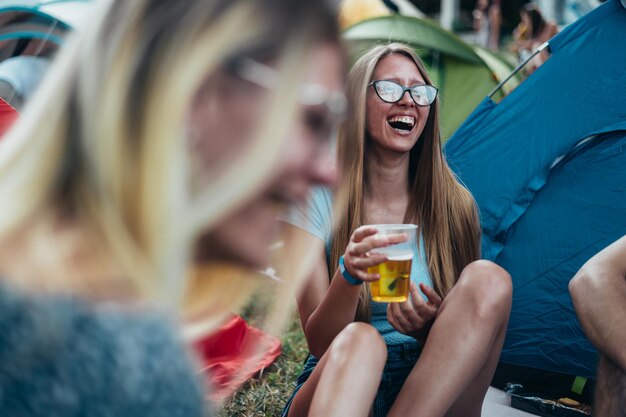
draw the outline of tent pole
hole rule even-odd
[[[545,42],[536,49],[526,60],[521,63],[503,80],[488,94],[489,99],[490,98],[501,89],[503,85],[520,71],[528,62],[545,49],[549,46],[549,42]]]

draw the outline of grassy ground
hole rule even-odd
[[[282,338],[282,353],[275,363],[265,370],[258,376],[248,381],[230,401],[226,402],[219,412],[218,417],[238,417],[279,416],[287,399],[293,390],[296,379],[301,370],[308,352],[305,339],[301,329],[299,318],[295,314],[288,330]]]

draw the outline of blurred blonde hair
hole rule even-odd
[[[286,135],[287,123],[296,113],[296,95],[308,47],[322,36],[334,38],[334,23],[326,22],[333,10],[330,4],[297,4],[288,0],[190,0],[186,1],[112,0],[100,2],[90,28],[80,32],[65,46],[43,84],[12,131],[0,145],[0,265],[11,265],[9,278],[29,289],[73,293],[90,297],[128,297],[134,300],[148,300],[175,308],[183,307],[189,293],[198,301],[215,285],[189,285],[191,254],[197,237],[250,198],[267,183]],[[270,54],[277,58],[282,76],[271,98],[261,125],[247,147],[224,171],[203,181],[200,188],[191,188],[190,150],[184,126],[192,98],[209,75],[234,58]],[[224,300],[216,311],[215,323],[246,296],[250,281],[240,275],[226,282],[223,276],[202,277],[241,290],[242,297]]]
[[[410,199],[404,218],[404,223],[416,222],[423,236],[428,267],[436,292],[444,297],[457,281],[461,271],[466,265],[480,257],[480,227],[476,205],[471,195],[458,181],[447,165],[441,147],[439,125],[439,98],[430,106],[430,113],[423,132],[410,153],[409,173]],[[408,45],[394,43],[374,47],[362,56],[352,67],[347,80],[347,96],[353,112],[343,125],[338,141],[338,159],[347,194],[347,208],[335,223],[337,227],[334,233],[329,267],[332,272],[337,268],[339,258],[344,252],[355,229],[364,224],[363,202],[367,173],[365,169],[365,157],[368,140],[366,129],[366,98],[368,86],[372,80],[375,69],[380,60],[392,54],[398,54],[413,60],[427,84],[432,84],[423,64],[413,49]],[[369,286],[363,286],[356,319],[367,321],[369,316]]]

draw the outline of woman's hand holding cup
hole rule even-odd
[[[408,237],[406,233],[388,234],[377,234],[378,230],[373,226],[366,225],[358,228],[354,231],[344,254],[344,265],[347,272],[353,277],[363,281],[370,282],[380,280],[380,274],[368,273],[368,268],[378,265],[388,260],[388,256],[374,251],[375,249],[389,246],[407,241]]]

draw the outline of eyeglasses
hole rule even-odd
[[[325,105],[331,113],[343,117],[347,109],[347,100],[344,94],[338,91],[329,91],[322,86],[315,84],[304,84],[300,90],[299,95],[299,100],[302,105]],[[279,72],[271,67],[251,59],[246,59],[238,60],[235,72],[240,78],[267,89],[275,88],[279,81]]]
[[[415,85],[410,87],[406,87],[396,82],[388,80],[376,80],[371,82],[368,86],[373,86],[376,93],[380,99],[388,103],[395,103],[399,102],[407,91],[416,105],[421,106],[430,106],[434,101],[438,92],[437,88],[431,85]]]
[[[344,120],[348,105],[347,99],[344,93],[339,91],[330,91],[321,85],[313,84],[305,84],[299,89],[298,102],[305,107],[304,118],[306,124],[321,137],[327,138],[337,131],[337,126]],[[266,89],[273,89],[280,81],[280,73],[271,67],[249,58],[242,58],[231,64],[234,73],[242,79]]]

